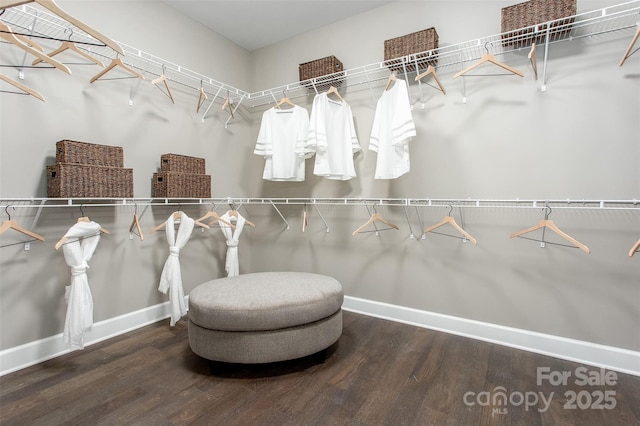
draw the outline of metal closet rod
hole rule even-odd
[[[524,209],[551,207],[555,209],[596,209],[619,210],[640,210],[640,199],[615,200],[549,199],[468,199],[404,198],[324,198],[320,197],[304,198],[283,198],[224,197],[220,198],[0,198],[0,208],[44,208],[77,207],[160,206],[178,206],[245,205],[322,205],[345,206],[398,206],[435,207],[450,206],[462,208],[526,208]]]

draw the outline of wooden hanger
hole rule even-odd
[[[209,99],[208,98],[205,92],[201,80],[201,86],[199,92],[199,97],[197,105],[196,113],[198,113],[201,107],[205,100]]]
[[[532,42],[530,53],[529,51],[528,57],[531,63],[534,73],[535,80],[539,79],[538,78],[537,60],[536,51],[536,44]]]
[[[446,96],[446,92],[441,82],[436,73],[435,68],[431,65],[429,65],[426,71],[416,76],[414,81],[418,81],[429,75],[432,75],[438,86],[441,92],[442,91]]]
[[[16,221],[11,219],[11,216],[8,211],[9,205],[4,209],[9,219],[3,221],[0,225],[0,234],[1,234],[10,229],[11,229],[26,235],[32,238],[43,242],[45,241],[44,237],[31,231],[25,229]]]
[[[330,86],[330,88],[325,92],[327,96],[331,94],[335,94],[336,97],[342,102],[344,102],[344,100],[339,93],[336,87],[334,86]]]
[[[632,247],[629,252],[629,257],[631,257],[637,252],[640,250],[640,238]]]
[[[236,210],[230,209],[232,210],[227,211],[227,213],[230,217],[234,217],[236,218],[238,217],[238,213]],[[255,227],[255,224],[247,219],[245,217],[245,224],[249,225],[250,226]]]
[[[173,104],[175,104],[175,102],[168,84],[167,79],[165,72],[165,67],[163,64],[163,70],[161,76],[156,79],[152,80],[152,84],[156,86],[164,93],[168,96]],[[161,87],[156,85],[160,84],[158,83],[163,83],[165,88],[164,92]]]
[[[165,227],[167,221],[164,221],[164,222],[154,228],[150,231],[150,235]],[[196,225],[207,229],[211,228],[206,224],[199,221],[201,220],[195,220],[194,223]],[[182,211],[177,211],[173,213],[173,217],[174,221],[180,219],[182,215]]]
[[[82,30],[118,53],[124,56],[124,53],[120,45],[84,23],[70,15],[62,9],[52,0],[0,0],[0,9],[5,9],[33,2],[48,10],[72,24],[76,27]]]
[[[227,96],[221,108],[222,110],[226,110],[224,109],[228,108],[231,118],[234,119],[233,105],[229,96]]]
[[[137,213],[134,213],[134,215],[129,230],[130,233],[138,235],[140,240],[143,241],[144,237],[143,238],[143,233],[142,231]]]
[[[104,64],[101,61],[90,55],[85,52],[77,47],[75,43],[68,41],[63,41],[61,45],[56,49],[48,54],[49,57],[52,57],[67,50],[70,50],[78,54],[96,64],[104,68]],[[43,61],[39,58],[32,62],[32,65],[35,65]]]
[[[39,50],[20,40],[5,23],[0,21],[0,38],[1,38],[37,57],[68,74],[71,74],[71,70],[65,65],[48,56]]]
[[[90,83],[92,83],[99,79],[111,70],[115,68],[115,67],[119,67],[139,78],[145,80],[144,76],[140,73],[127,65],[118,57],[115,57],[107,67],[101,71],[90,80]]]
[[[470,241],[475,245],[477,245],[476,239],[467,232],[461,227],[457,223],[453,217],[451,216],[451,212],[454,207],[450,206],[450,210],[448,215],[446,216],[438,223],[425,229],[424,233],[429,233],[442,226],[448,224],[455,228],[458,232],[464,236],[464,238]]]
[[[87,216],[81,216],[83,217],[79,217],[77,221],[76,219],[76,223],[83,222],[91,222],[91,218],[90,220]],[[103,234],[105,234],[109,235],[109,231],[108,231],[102,227],[100,227],[100,232]]]
[[[83,216],[77,219],[77,223],[82,222],[89,222],[91,221],[88,216]],[[100,232],[106,234],[110,234],[110,232],[106,229],[102,227],[100,228]]]
[[[628,57],[629,57],[633,54],[632,50],[635,44],[640,37],[640,22],[639,22],[635,25],[637,25],[636,31],[620,62],[619,66],[622,66]]]
[[[59,241],[55,244],[54,249],[57,250],[63,245],[68,242],[68,238],[63,236]],[[79,218],[78,217],[77,223],[84,222],[88,222],[92,221],[86,216],[83,216]],[[109,234],[110,234],[109,231],[104,228],[100,227],[100,233]]]
[[[308,224],[307,211],[307,206],[305,203],[303,213],[302,228],[302,232],[304,233]]]
[[[392,85],[393,84],[394,84],[397,79],[397,74],[394,70],[389,76],[384,90],[386,91],[389,90]]]
[[[237,228],[231,223],[221,218],[215,211],[212,210],[208,212],[205,215],[198,219],[199,223],[200,222],[206,219],[213,218],[214,220],[210,222],[209,221],[209,225],[216,222],[220,222],[225,224],[229,226],[233,229]]]
[[[381,216],[376,212],[374,212],[370,217],[367,222],[366,222],[355,230],[354,232],[353,230],[352,236],[354,236],[363,231],[363,229],[375,221],[378,221],[383,223],[390,227],[391,228],[386,228],[388,229],[392,228],[398,230],[399,230],[399,227]]]
[[[274,109],[280,109],[281,106],[285,104],[292,106],[290,107],[294,107],[296,106],[288,97],[284,96],[275,104]]]
[[[39,44],[32,39],[24,35],[16,33],[14,33],[15,37],[19,39],[19,40],[35,49],[39,50],[40,52],[44,53],[44,48]]]
[[[385,92],[390,89],[393,84],[398,78],[395,71],[390,74],[389,73],[389,77],[387,80],[387,85],[383,87]]]
[[[30,231],[23,228],[14,220],[4,220],[0,226],[0,234],[1,234],[10,229],[17,231],[37,240],[41,241],[45,241],[44,237],[40,235]]]
[[[41,100],[41,101],[45,101],[45,98],[38,92],[24,85],[19,82],[12,79],[4,75],[0,74],[0,80],[2,80],[8,83],[21,90],[27,94],[35,97]]]
[[[454,79],[469,72],[470,71],[487,62],[491,63],[500,67],[508,71],[521,77],[524,77],[524,74],[518,70],[507,65],[497,60],[492,54],[486,53],[482,57],[479,61],[467,68],[459,72],[453,76]]]
[[[563,238],[568,241],[574,246],[580,249],[586,253],[590,253],[590,249],[585,245],[581,243],[559,229],[552,220],[549,220],[548,217],[551,211],[551,207],[547,207],[547,211],[545,215],[545,219],[542,220],[537,224],[531,227],[514,233],[510,236],[511,238],[520,236],[527,233],[543,228],[551,230]],[[541,243],[546,243],[545,241],[541,241]],[[553,243],[547,242],[550,244],[555,244]]]

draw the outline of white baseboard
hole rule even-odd
[[[640,352],[534,332],[394,305],[353,297],[345,296],[343,307],[344,310],[480,340],[616,371],[633,375],[640,376]],[[63,342],[63,333],[15,347],[0,351],[0,376],[13,372],[67,353],[69,349]],[[166,302],[96,323],[86,335],[85,347],[170,317],[169,303]]]
[[[4,375],[70,352],[69,347],[63,343],[63,333],[15,347],[0,351],[0,376]],[[85,333],[85,347],[147,325],[157,322],[170,316],[169,301],[153,306],[95,323],[90,331]]]
[[[584,364],[608,369],[637,376],[640,376],[640,352],[535,332],[430,312],[358,298],[345,296],[343,307],[344,310],[439,331],[489,342]]]

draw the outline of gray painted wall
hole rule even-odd
[[[125,166],[135,169],[135,197],[148,197],[152,173],[159,167],[159,156],[166,151],[206,157],[215,197],[329,197],[613,199],[640,199],[640,56],[633,56],[621,69],[617,64],[632,34],[628,33],[552,46],[548,68],[548,90],[544,94],[533,79],[525,52],[500,58],[526,73],[524,77],[466,78],[467,104],[462,103],[462,79],[453,80],[450,70],[440,75],[448,94],[425,90],[425,109],[416,101],[414,114],[418,135],[411,144],[412,172],[394,181],[374,181],[375,154],[366,150],[376,102],[367,88],[346,88],[341,94],[352,106],[362,151],[355,159],[359,177],[346,183],[314,178],[310,160],[305,183],[275,183],[261,181],[263,160],[252,154],[262,111],[240,118],[224,129],[225,114],[214,110],[203,125],[195,114],[196,94],[183,92],[174,107],[152,86],[139,89],[134,107],[127,106],[131,81],[87,82],[98,71],[75,66],[73,77],[52,71],[29,72],[27,83],[44,92],[48,102],[4,94],[0,99],[0,198],[46,195],[45,165],[52,162],[56,140],[71,139],[125,146]],[[302,206],[281,208],[292,228],[288,230],[272,207],[252,205],[242,212],[259,226],[244,231],[240,245],[241,273],[270,270],[308,271],[333,275],[342,282],[347,295],[640,351],[640,274],[637,257],[628,258],[627,251],[640,236],[640,216],[637,211],[554,210],[551,217],[559,227],[590,247],[592,254],[562,247],[539,248],[536,242],[507,238],[513,232],[535,224],[543,215],[542,210],[489,208],[454,210],[455,217],[478,241],[478,246],[434,234],[411,240],[404,211],[397,207],[380,207],[378,211],[402,229],[352,237],[351,232],[369,218],[366,207],[320,206],[330,228],[328,234],[314,209],[309,209],[309,228],[301,233]],[[508,1],[456,1],[398,2],[250,53],[156,2],[88,2],[64,1],[59,5],[115,39],[246,90],[266,89],[297,80],[297,64],[333,53],[349,68],[382,61],[383,40],[435,25],[442,46],[498,33],[500,10]],[[27,253],[21,245],[0,249],[0,350],[60,333],[64,320],[63,290],[70,277],[62,255],[52,247],[81,212],[75,208],[45,208],[33,227],[35,209],[16,209],[16,220],[47,237],[46,244],[33,244]],[[145,235],[145,241],[129,240],[128,230],[134,207],[88,208],[86,213],[112,232],[99,245],[89,271],[97,322],[167,300],[156,289],[167,251],[164,234]],[[217,229],[196,233],[180,255],[186,293],[205,280],[224,275],[224,243]],[[448,212],[443,206],[408,211],[412,230],[437,222]],[[142,220],[145,231],[164,220],[174,209],[154,207],[143,211]],[[580,12],[616,3],[580,1]],[[196,218],[208,208],[184,208]],[[295,101],[310,109],[311,96]],[[410,86],[413,100],[420,97],[416,85]],[[371,87],[374,94],[383,92],[380,84]]]

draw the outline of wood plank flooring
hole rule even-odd
[[[357,425],[640,425],[640,377],[617,373],[615,382],[582,384],[582,377],[602,376],[600,369],[479,341],[356,314],[344,311],[344,330],[339,342],[328,349],[324,363],[317,355],[294,361],[255,366],[230,365],[209,362],[193,354],[188,345],[186,321],[182,320],[173,328],[163,321],[0,378],[0,425]],[[569,373],[566,384],[544,379],[538,384],[538,367],[548,368],[551,379]]]

